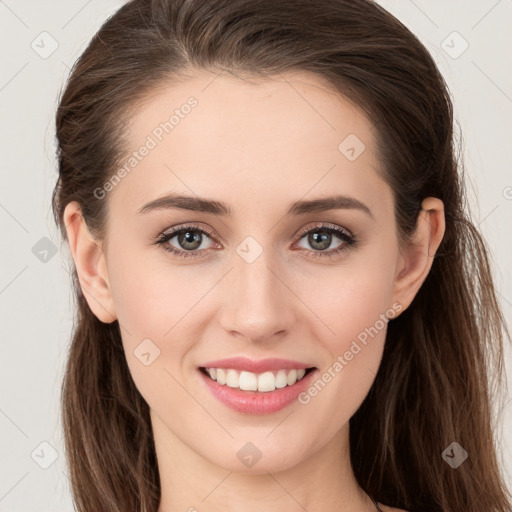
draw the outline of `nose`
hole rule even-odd
[[[290,288],[283,271],[276,265],[271,262],[265,251],[254,261],[249,263],[238,257],[234,258],[234,269],[230,272],[224,289],[225,297],[221,319],[222,328],[231,335],[241,339],[262,342],[273,339],[278,335],[282,336],[290,330],[296,318],[294,309],[299,302]]]

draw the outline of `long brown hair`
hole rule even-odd
[[[439,197],[445,205],[446,232],[429,274],[409,309],[390,322],[381,367],[369,393],[349,424],[352,466],[361,488],[378,501],[412,511],[509,512],[510,496],[501,477],[494,432],[492,404],[501,388],[503,376],[503,341],[510,338],[496,296],[485,242],[470,219],[465,196],[463,170],[454,144],[452,102],[446,85],[428,51],[406,27],[371,0],[131,0],[106,21],[75,64],[62,95],[56,116],[59,174],[52,201],[54,216],[66,240],[63,212],[69,201],[78,201],[90,230],[101,240],[104,236],[108,196],[104,201],[93,194],[114,172],[123,149],[123,129],[133,107],[154,89],[202,68],[265,77],[296,70],[314,73],[361,108],[376,127],[379,153],[385,179],[394,191],[396,224],[403,244],[413,232],[424,197]],[[134,385],[124,355],[118,321],[105,325],[89,309],[74,269],[73,280],[77,301],[77,316],[62,389],[63,428],[74,501],[80,512],[157,512],[160,486],[148,406]],[[454,470],[441,454],[454,441],[468,452],[468,459]]]

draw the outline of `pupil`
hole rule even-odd
[[[187,250],[192,250],[196,249],[200,246],[201,242],[201,234],[196,232],[197,233],[187,231],[179,235],[179,242],[182,247]]]
[[[331,241],[332,233],[325,231],[320,231],[310,234],[309,238],[309,242],[313,248],[316,244],[320,244],[316,248],[320,250],[323,250],[329,247]]]

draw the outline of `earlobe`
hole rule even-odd
[[[63,216],[70,250],[74,261],[82,291],[91,310],[98,319],[105,323],[110,323],[116,320],[116,316],[109,283],[105,258],[101,244],[93,238],[81,213],[80,205],[74,201],[67,204]]]
[[[402,305],[404,310],[410,305],[430,271],[434,258],[444,235],[445,227],[444,204],[439,198],[428,197],[422,203],[422,209],[419,216],[416,229],[409,245],[401,252],[397,267],[394,290],[393,299]]]

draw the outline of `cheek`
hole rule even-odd
[[[165,254],[158,258],[158,264],[155,264],[154,253],[160,249],[133,247],[130,251],[125,243],[122,252],[112,244],[112,260],[109,264],[109,276],[113,298],[119,322],[135,337],[162,339],[166,333],[190,311],[201,296],[205,293],[207,281],[196,266],[180,267],[166,262]]]
[[[338,351],[344,349],[348,351],[347,342],[357,339],[363,343],[367,340],[368,331],[372,331],[375,337],[375,328],[380,331],[385,330],[386,323],[382,324],[382,319],[389,309],[389,305],[392,289],[388,280],[382,278],[382,276],[376,276],[369,273],[358,278],[353,277],[346,279],[338,300],[339,308],[331,310],[335,332],[343,333],[343,342]]]
[[[324,340],[331,354],[336,356],[348,349],[352,340],[358,338],[363,339],[368,330],[375,326],[382,331],[382,316],[388,312],[393,314],[390,302],[393,294],[394,272],[396,261],[396,250],[392,247],[383,245],[378,249],[367,248],[355,252],[340,265],[327,270],[323,268],[316,268],[310,273],[302,275],[300,282],[301,295],[312,311],[316,312],[324,325],[323,334],[320,338]]]
[[[179,367],[189,348],[191,311],[206,290],[201,289],[206,287],[205,278],[190,279],[194,274],[193,265],[186,270],[166,264],[165,258],[159,259],[159,265],[148,263],[151,259],[148,248],[129,249],[129,243],[123,244],[123,250],[111,243],[111,259],[109,270],[109,278],[117,316],[121,327],[121,336],[128,366],[133,380],[138,390],[150,406],[156,408],[168,406],[169,396],[174,405],[189,404],[189,397],[173,377],[181,381]],[[187,327],[189,336],[185,336]]]
[[[397,311],[390,302],[392,297],[396,253],[392,246],[381,250],[361,252],[346,260],[346,264],[328,272],[317,270],[311,275],[303,278],[303,295],[307,286],[310,292],[306,297],[311,310],[317,312],[322,322],[315,322],[320,326],[314,333],[318,342],[328,354],[324,359],[317,379],[302,397],[301,403],[311,408],[311,414],[320,416],[327,411],[337,419],[332,426],[334,432],[335,426],[349,419],[359,407],[370,389],[379,367],[386,336],[388,320],[396,315]]]

